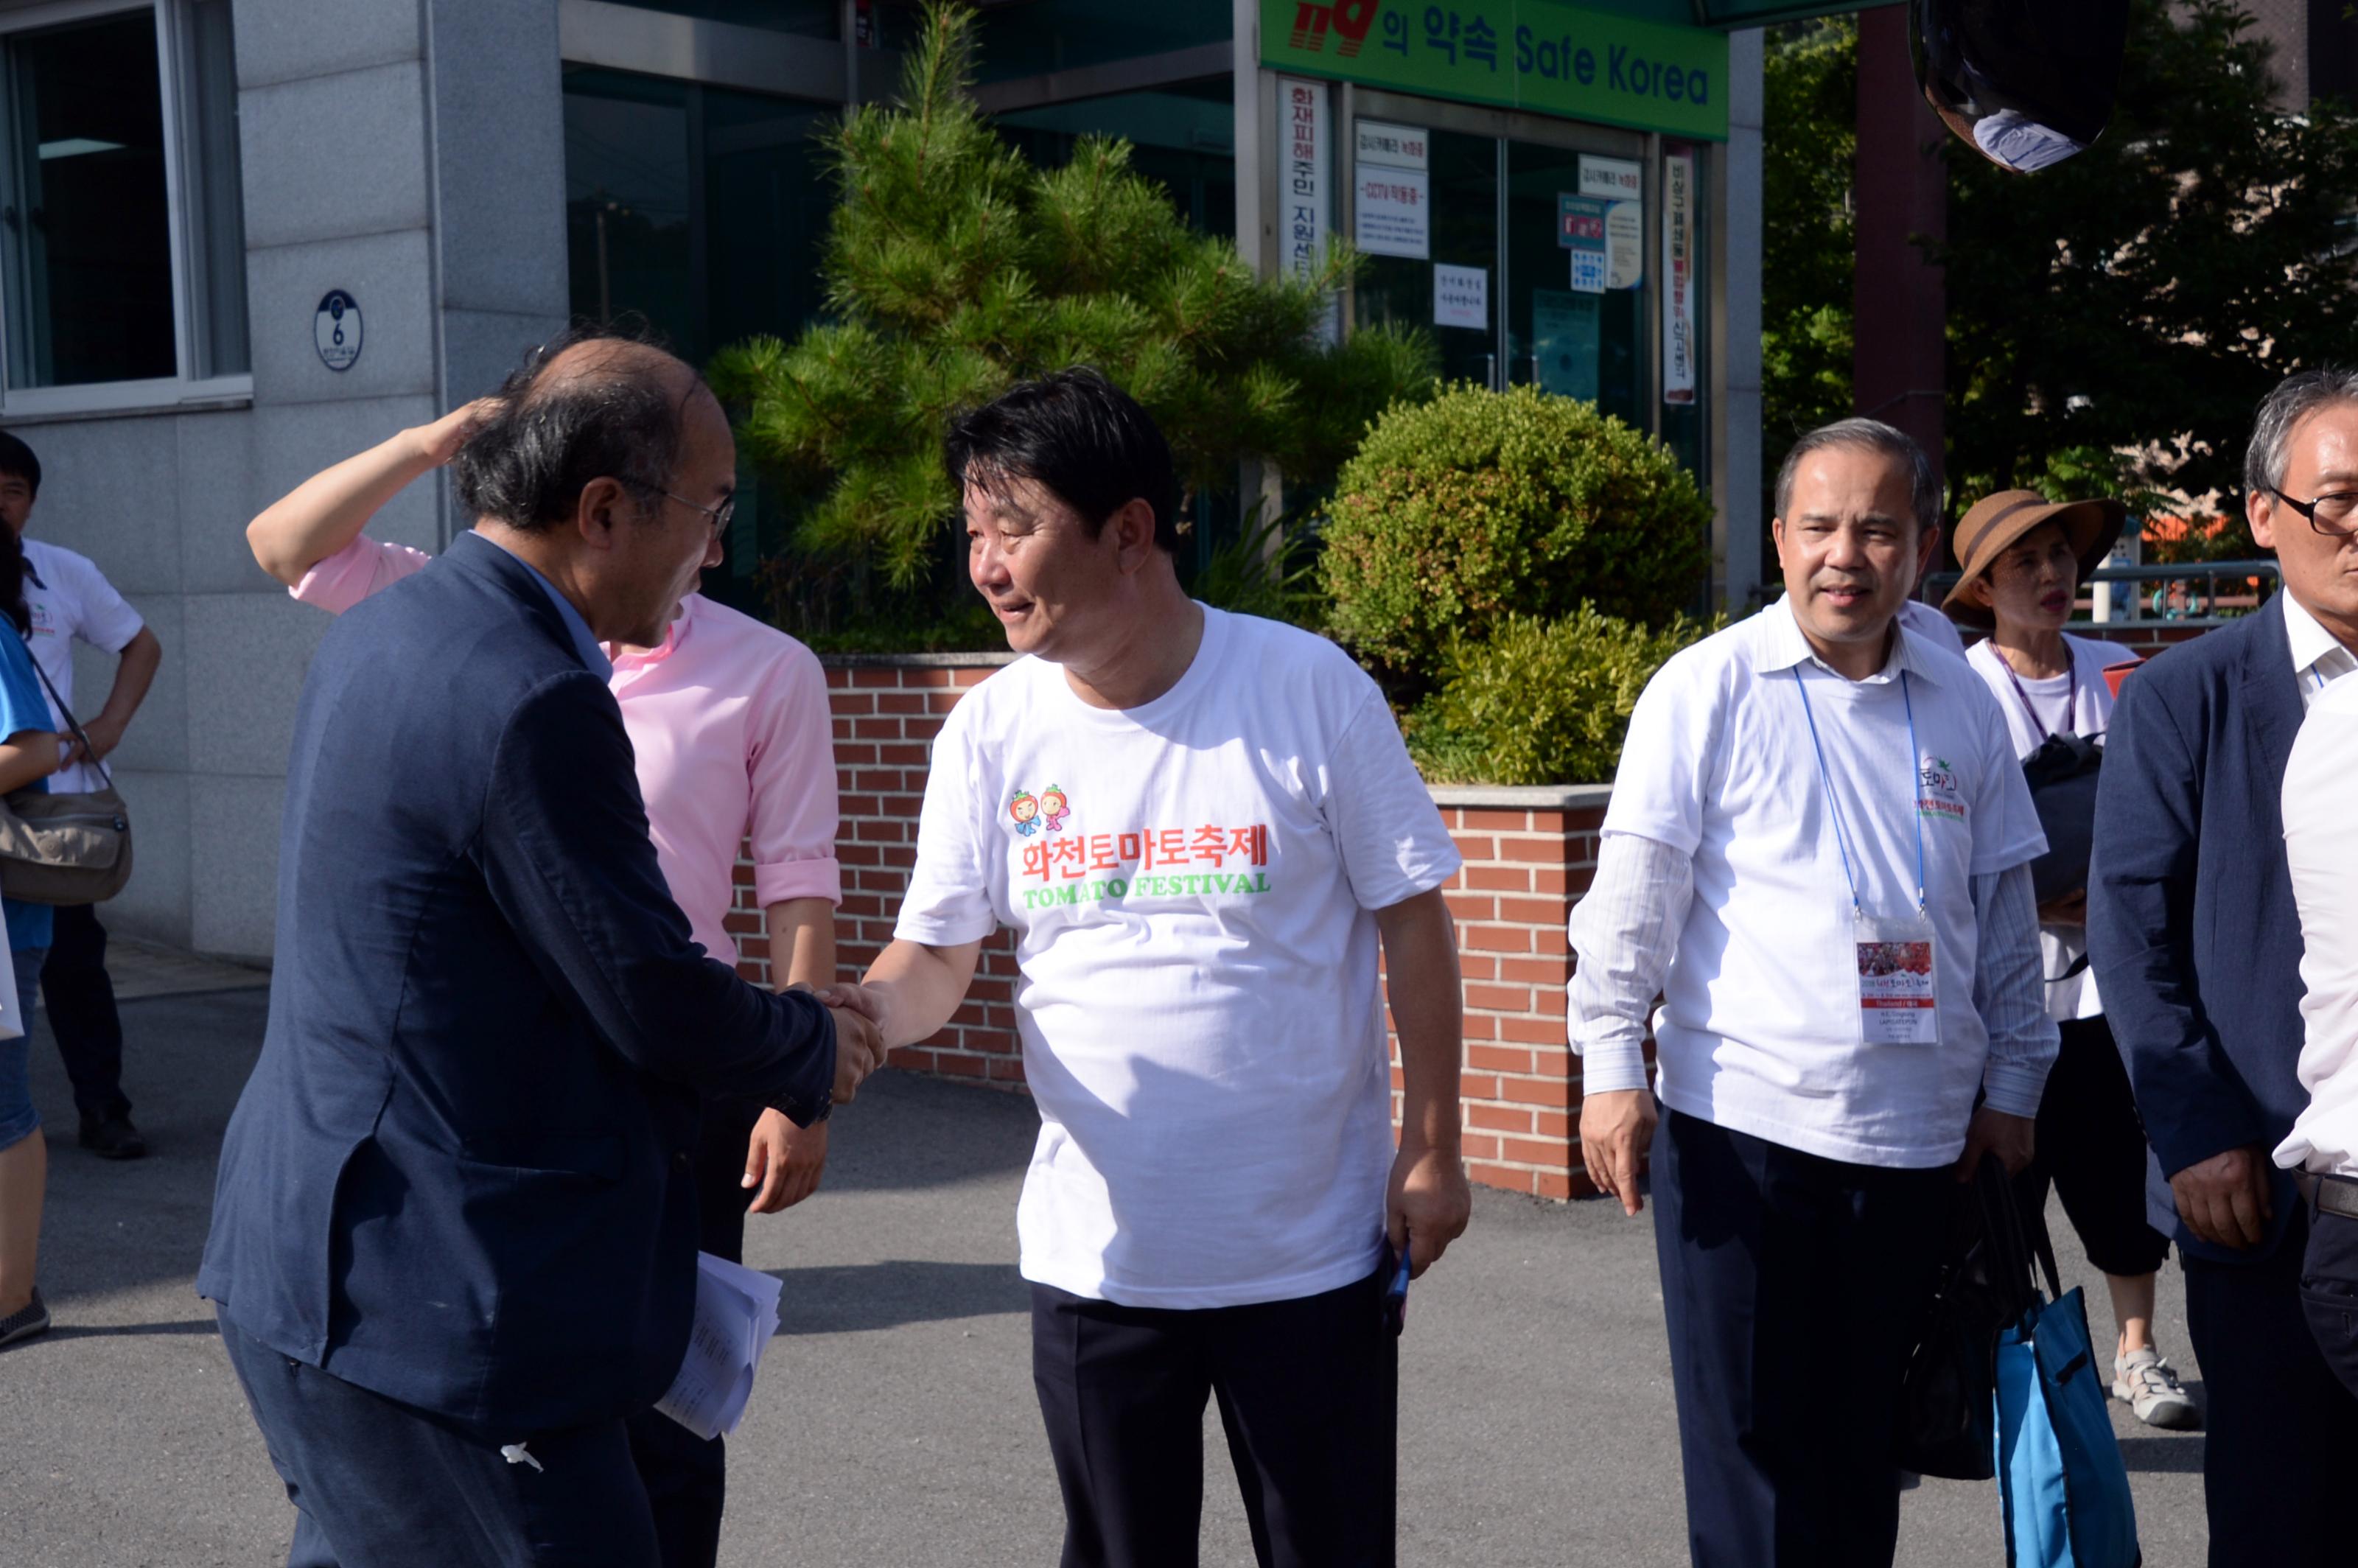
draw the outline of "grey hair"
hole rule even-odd
[[[1864,449],[1895,460],[1905,465],[1909,478],[1910,502],[1920,533],[1940,524],[1943,502],[1942,488],[1926,452],[1911,437],[1889,424],[1862,416],[1835,421],[1804,434],[1789,451],[1778,473],[1775,489],[1775,514],[1781,519],[1790,512],[1792,489],[1799,465],[1812,453],[1833,448]]]
[[[2288,449],[2291,430],[2308,415],[2331,404],[2358,404],[2358,372],[2332,366],[2294,373],[2278,384],[2263,401],[2255,415],[2253,434],[2244,456],[2244,480],[2247,494],[2280,488],[2290,462]]]

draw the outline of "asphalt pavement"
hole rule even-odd
[[[783,1325],[731,1455],[724,1564],[1002,1565],[1054,1563],[1062,1516],[1030,1385],[1026,1289],[1016,1273],[1013,1207],[1037,1119],[1022,1097],[891,1073],[838,1117],[826,1189],[796,1210],[751,1223],[747,1261],[783,1279]],[[142,989],[200,983],[244,987],[127,1001],[128,1086],[155,1152],[142,1162],[107,1165],[74,1147],[71,1099],[43,1026],[34,1052],[36,1096],[49,1122],[52,1163],[42,1272],[58,1326],[0,1356],[0,1563],[15,1568],[281,1563],[292,1518],[191,1281],[203,1241],[219,1137],[260,1043],[266,993],[235,973],[178,970]],[[1682,1486],[1650,1226],[1602,1203],[1554,1206],[1484,1191],[1470,1231],[1412,1293],[1402,1364],[1400,1510],[1403,1564],[1672,1568],[1684,1563]],[[2161,1568],[2203,1562],[2200,1436],[2152,1433],[2113,1406],[2132,1476],[2147,1564]],[[1929,1479],[1905,1500],[1899,1563],[1912,1568],[2004,1563],[1994,1487]],[[1207,1419],[1204,1563],[1249,1564],[1244,1522],[1216,1417]],[[2201,1396],[2184,1336],[2182,1292],[2174,1265],[2163,1276],[2162,1343]],[[2059,1211],[2052,1217],[2067,1274],[2090,1285],[2095,1337],[2109,1342],[2110,1313]]]

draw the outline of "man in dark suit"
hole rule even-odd
[[[2307,1099],[2295,1076],[2302,1038],[2299,932],[2283,844],[2279,791],[2307,701],[2358,666],[2358,550],[2332,497],[2358,491],[2358,376],[2308,372],[2283,382],[2260,407],[2245,464],[2246,512],[2256,542],[2277,552],[2284,588],[2257,612],[2165,654],[2126,681],[2111,724],[2099,797],[2088,911],[2092,960],[2153,1148],[2148,1205],[2155,1226],[2177,1237],[2185,1271],[2190,1334],[2208,1393],[2205,1479],[2213,1565],[2264,1563],[2281,1568],[2347,1560],[2346,1490],[2358,1465],[2358,1403],[2333,1376],[2308,1331],[2299,1296],[2308,1217],[2290,1177],[2268,1160]]]
[[[199,1292],[217,1303],[225,1345],[298,1514],[292,1564],[654,1563],[657,1549],[623,1422],[664,1394],[683,1358],[696,1290],[696,1198],[688,1170],[700,1095],[759,1101],[806,1125],[849,1097],[875,1060],[876,1034],[864,1019],[748,985],[696,945],[659,872],[600,640],[655,644],[728,513],[736,461],[726,416],[687,366],[643,344],[590,333],[535,352],[460,460],[458,488],[478,522],[436,562],[339,620],[314,657],[297,712],[282,832],[276,963],[265,1045],[226,1136]]]

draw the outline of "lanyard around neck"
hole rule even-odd
[[[1852,895],[1855,914],[1864,913],[1846,827],[1838,797],[1833,790],[1801,666],[1796,665],[1792,671],[1807,719],[1822,782],[1835,826],[1838,848]],[[1903,667],[1898,673],[1908,725],[1909,781],[1907,799],[1913,809],[1920,763],[1907,670]],[[1926,911],[1925,859],[1920,809],[1910,810],[1916,837],[1916,879],[1919,914]]]
[[[2000,653],[1996,655],[2001,665],[2005,670],[2036,731],[2043,730],[2048,734],[2071,733],[2073,715],[2076,709],[2076,660],[2066,647],[2068,681],[2066,702],[2061,712],[2062,724],[2059,727],[2048,727],[2036,710],[2017,674]]]

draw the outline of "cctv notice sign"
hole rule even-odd
[[[1550,0],[1260,0],[1260,51],[1263,64],[1293,74],[1327,77],[1432,96],[1493,104],[1697,139],[1726,140],[1728,43],[1724,35],[1587,11]]]

